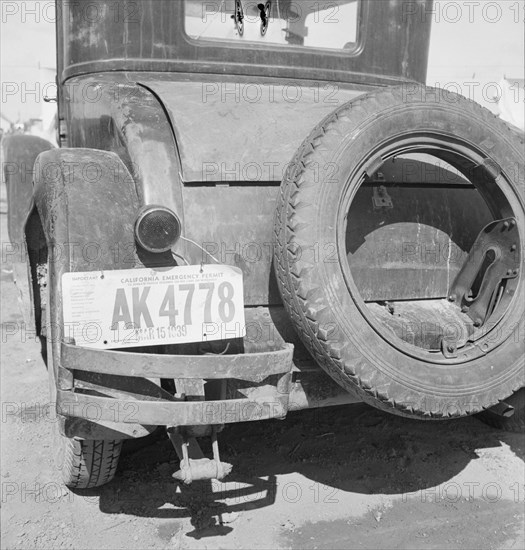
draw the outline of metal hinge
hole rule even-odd
[[[392,200],[387,191],[385,186],[381,185],[381,186],[373,188],[373,198],[372,198],[374,209],[380,209],[384,208],[389,209],[393,208],[393,204]]]

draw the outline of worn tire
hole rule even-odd
[[[525,383],[524,358],[521,332],[523,328],[524,279],[522,275],[512,304],[501,323],[507,331],[484,355],[475,350],[476,359],[440,360],[433,364],[392,344],[364,317],[364,305],[351,278],[345,271],[339,248],[335,262],[325,260],[319,253],[326,244],[338,244],[342,238],[337,232],[341,202],[359,187],[358,174],[373,151],[377,154],[380,145],[393,143],[401,135],[410,139],[415,135],[429,136],[452,148],[458,143],[473,150],[487,162],[486,167],[499,167],[508,177],[503,184],[518,222],[520,238],[523,242],[525,211],[524,207],[523,138],[487,110],[461,96],[433,88],[421,88],[412,94],[406,94],[407,88],[399,87],[363,95],[340,107],[316,126],[295,155],[282,182],[275,220],[275,246],[274,268],[285,307],[300,337],[320,366],[343,387],[371,405],[404,416],[417,416],[425,419],[458,417],[482,411],[505,399]],[[519,338],[512,337],[512,326],[519,326]]]
[[[83,440],[66,437],[59,432],[58,419],[54,424],[52,432],[54,460],[56,468],[60,471],[63,482],[69,487],[75,489],[87,489],[101,486],[111,481],[114,477],[117,469],[122,447],[122,440]],[[55,404],[57,398],[55,372],[53,361],[52,343],[56,335],[51,335],[51,338],[46,338],[47,351],[46,356],[46,365],[48,372],[48,379],[50,387],[50,402]],[[46,307],[46,323],[48,327],[52,327],[51,320],[51,312],[49,307]],[[50,290],[48,284],[46,290],[46,303],[50,304]]]
[[[77,489],[86,489],[101,486],[111,481],[115,475],[122,447],[122,440],[84,440],[70,439],[59,435],[61,449],[58,451],[63,455],[59,461],[63,481],[69,487]]]
[[[514,414],[509,418],[504,417],[496,414],[489,409],[477,415],[479,419],[492,427],[505,431],[523,433],[525,432],[525,388],[521,388],[511,396],[504,401],[514,407]]]

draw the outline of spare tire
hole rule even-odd
[[[459,95],[435,88],[408,85],[365,94],[339,107],[316,126],[295,155],[282,181],[275,222],[275,270],[284,305],[303,342],[319,364],[336,382],[370,404],[400,415],[440,419],[477,413],[496,404],[525,384],[523,336],[524,308],[524,283],[521,271],[505,291],[508,301],[504,313],[492,327],[489,323],[454,356],[420,349],[384,332],[359,294],[348,263],[345,240],[346,222],[352,200],[362,183],[387,160],[409,151],[434,156],[455,168],[476,187],[496,219],[511,218],[518,228],[519,241],[523,243],[524,221],[524,140],[505,123],[477,104]],[[322,257],[322,250],[335,250],[331,258]],[[523,250],[519,242],[513,250]]]

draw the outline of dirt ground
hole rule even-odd
[[[423,422],[395,417],[360,404],[321,410],[292,413],[286,420],[230,426],[221,434],[222,458],[235,466],[225,482],[204,483],[182,488],[170,476],[179,467],[176,456],[167,439],[160,439],[151,446],[123,457],[114,482],[98,490],[72,492],[62,485],[52,457],[52,416],[48,405],[46,372],[35,337],[22,328],[7,250],[5,200],[0,204],[2,237],[1,296],[2,333],[1,356],[1,505],[2,549],[90,548],[170,548],[174,549],[213,548],[311,548],[432,549],[443,548],[482,549],[524,548],[525,476],[524,462],[525,442],[522,435],[497,432],[473,418],[443,422]]]

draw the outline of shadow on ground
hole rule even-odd
[[[170,478],[180,464],[168,439],[161,439],[144,449],[123,457],[115,481],[89,494],[100,496],[100,510],[109,514],[125,513],[139,516],[166,519],[190,518],[195,531],[187,535],[196,538],[226,534],[233,528],[210,519],[226,514],[271,506],[275,501],[278,488],[277,477],[294,472],[313,482],[320,498],[327,502],[339,491],[368,495],[379,494],[398,495],[434,487],[452,478],[479,456],[475,450],[508,444],[519,457],[525,459],[523,437],[518,434],[508,434],[491,429],[474,418],[447,421],[427,422],[397,417],[362,404],[303,411],[289,414],[285,421],[270,421],[232,425],[220,433],[221,459],[235,465],[226,483],[202,482],[186,487]],[[288,498],[294,499],[294,487],[290,488]]]

